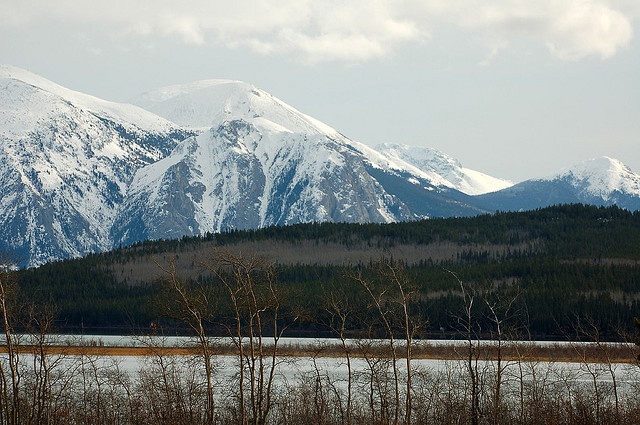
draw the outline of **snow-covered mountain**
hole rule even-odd
[[[114,103],[70,90],[19,68],[1,66],[0,73],[0,255],[7,254],[23,266],[100,251],[146,239],[171,238],[232,229],[244,229],[312,221],[357,222],[386,222],[433,217],[467,216],[498,210],[530,209],[556,203],[579,202],[602,205],[617,204],[628,209],[640,209],[640,177],[616,160],[601,157],[547,178],[527,181],[516,185],[462,167],[457,161],[435,150],[387,144],[376,149],[354,141],[250,84],[225,80],[211,80],[160,89],[144,94],[134,102],[145,107]]]
[[[580,203],[604,206],[615,205],[631,210],[640,210],[640,174],[635,173],[618,160],[606,157],[601,157],[585,161],[551,176],[528,180],[498,192],[483,195],[478,198],[485,207],[491,206],[498,210],[528,210],[557,204],[570,203]]]
[[[504,189],[513,185],[510,181],[496,178],[480,172],[463,167],[459,161],[445,154],[434,148],[385,143],[375,147],[379,152],[391,159],[404,161],[416,167],[429,175],[431,179],[439,185],[449,187],[470,195],[478,195]]]
[[[2,66],[0,70],[0,232],[2,236],[0,250],[11,255],[22,264],[36,265],[50,260],[110,249],[113,243],[109,234],[136,169],[164,157],[189,133],[170,122],[135,106],[112,103],[66,89],[34,74],[14,67]]]
[[[140,106],[180,125],[202,131],[226,121],[241,120],[249,120],[259,126],[270,128],[276,131],[287,131],[291,133],[339,135],[338,131],[302,113],[266,92],[247,83],[227,80],[205,80],[189,84],[169,86],[145,93],[131,101]],[[464,167],[455,159],[435,149],[397,144],[382,144],[371,149],[359,144],[365,155],[378,164],[386,163],[392,168],[419,175],[428,180],[435,186],[452,188],[469,195],[475,195],[500,190],[513,185],[511,182],[493,177]]]
[[[433,216],[468,215],[484,212],[471,204],[471,198],[443,184],[433,176],[399,159],[384,155],[365,145],[349,140],[334,129],[300,112],[265,92],[245,83],[220,80],[209,80],[182,86],[174,86],[147,93],[137,103],[178,123],[202,130],[209,124],[210,129],[181,143],[170,156],[137,172],[122,214],[114,229],[114,240],[124,244],[147,238],[169,237],[232,229],[244,229],[313,221],[358,222],[385,222],[416,219]]]

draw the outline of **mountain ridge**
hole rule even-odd
[[[456,189],[469,195],[477,195],[500,190],[512,186],[512,182],[503,179],[499,179],[465,167],[457,160],[433,148],[384,143],[375,147],[378,151],[387,156],[405,161],[421,170],[434,175],[434,179],[441,179],[439,184]]]
[[[204,80],[191,83],[163,87],[144,93],[132,102],[179,124],[203,131],[208,130],[211,124],[241,119],[275,132],[287,131],[293,133],[320,134],[348,140],[350,144],[367,156],[375,167],[387,168],[419,175],[435,186],[445,186],[469,194],[476,194],[486,191],[495,191],[512,184],[502,179],[497,179],[466,168],[458,173],[465,177],[454,181],[438,176],[433,166],[435,162],[449,161],[453,164],[447,168],[455,174],[455,167],[462,169],[461,164],[452,158],[440,153],[432,159],[430,166],[425,167],[408,160],[407,156],[398,155],[378,146],[374,147],[346,138],[335,129],[301,112],[282,101],[248,83],[232,80]],[[394,145],[397,151],[401,145]],[[270,103],[276,107],[267,107]],[[418,148],[412,148],[416,153]]]
[[[270,94],[249,83],[235,80],[211,79],[184,84],[180,84],[162,87],[144,93],[130,102],[182,126],[206,131],[224,121],[251,118],[255,120],[264,120],[265,128],[270,126],[277,131],[303,132],[307,133],[338,134],[337,130],[301,112]]]
[[[3,66],[0,71],[0,196],[0,231],[4,235],[0,249],[11,253],[30,265],[112,248],[108,228],[119,211],[119,205],[125,197],[133,170],[145,164],[153,162],[167,154],[188,132],[163,119],[132,105],[120,107],[116,104],[71,91],[27,72]],[[133,117],[129,122],[125,119],[129,114]]]
[[[176,238],[214,232],[307,222],[388,222],[483,214],[499,210],[533,209],[556,203],[580,202],[640,209],[640,177],[619,161],[603,157],[543,179],[533,179],[515,184],[464,168],[457,160],[433,149],[390,144],[373,147],[351,140],[331,127],[303,113],[250,84],[231,80],[209,80],[154,90],[140,96],[137,102],[153,111],[133,105],[110,102],[65,88],[20,68],[0,66],[0,230],[5,237],[0,241],[0,250],[22,258],[21,265],[36,265],[56,259],[78,256],[148,239]],[[160,118],[159,112],[173,119]]]
[[[542,178],[529,179],[497,192],[484,194],[477,197],[483,206],[494,206],[497,210],[514,211],[539,208],[557,204],[580,203],[602,206],[617,205],[628,210],[640,210],[640,175],[633,172],[619,160],[604,156],[584,161]]]

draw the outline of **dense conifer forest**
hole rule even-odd
[[[288,335],[323,336],[334,335],[335,299],[343,300],[349,311],[345,331],[352,334],[380,329],[379,315],[372,313],[372,297],[366,296],[358,279],[370,282],[389,304],[395,300],[385,270],[398,271],[411,291],[410,313],[421,322],[415,337],[456,338],[464,330],[461,322],[469,296],[477,300],[474,309],[474,327],[476,334],[492,338],[498,317],[511,338],[561,339],[590,338],[594,329],[600,337],[617,340],[634,328],[634,317],[640,316],[640,214],[615,207],[564,205],[526,212],[509,212],[465,218],[438,219],[390,224],[347,224],[315,223],[207,235],[197,238],[150,241],[83,258],[56,262],[16,272],[21,302],[47,306],[55,311],[55,328],[61,332],[106,333],[128,333],[148,329],[150,323],[161,324],[169,332],[187,332],[168,312],[175,301],[166,285],[169,269],[194,293],[206,293],[211,313],[207,320],[209,333],[222,333],[233,316],[216,262],[223,253],[233,253],[234,258],[261,259],[275,275],[281,320]]]

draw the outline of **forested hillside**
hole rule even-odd
[[[499,321],[504,336],[524,338],[589,338],[594,336],[618,339],[633,327],[633,318],[640,315],[640,214],[613,207],[602,208],[580,205],[566,205],[519,213],[500,213],[469,218],[440,219],[390,224],[308,224],[206,235],[201,238],[146,242],[82,259],[61,261],[17,272],[21,298],[35,304],[55,306],[57,330],[80,332],[145,332],[150,323],[161,324],[166,332],[181,332],[180,323],[168,317],[176,296],[164,284],[171,271],[194,294],[206,294],[209,332],[221,333],[234,317],[224,281],[227,271],[220,260],[232,258],[244,264],[258,265],[260,277],[273,272],[280,321],[291,335],[331,335],[335,330],[336,314],[346,314],[345,331],[354,335],[364,330],[375,334],[382,326],[374,310],[376,297],[392,312],[403,299],[415,324],[417,337],[459,337],[469,324],[478,335],[492,337]],[[403,293],[398,292],[389,272],[401,277]]]

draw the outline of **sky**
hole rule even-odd
[[[156,87],[213,78],[241,80],[254,84],[303,112],[330,125],[349,138],[374,146],[383,142],[433,147],[459,160],[463,166],[516,182],[549,175],[584,160],[605,155],[618,159],[640,174],[640,0],[363,0],[191,0],[108,0],[0,0],[0,63],[24,68],[69,88],[114,101],[126,101]]]

